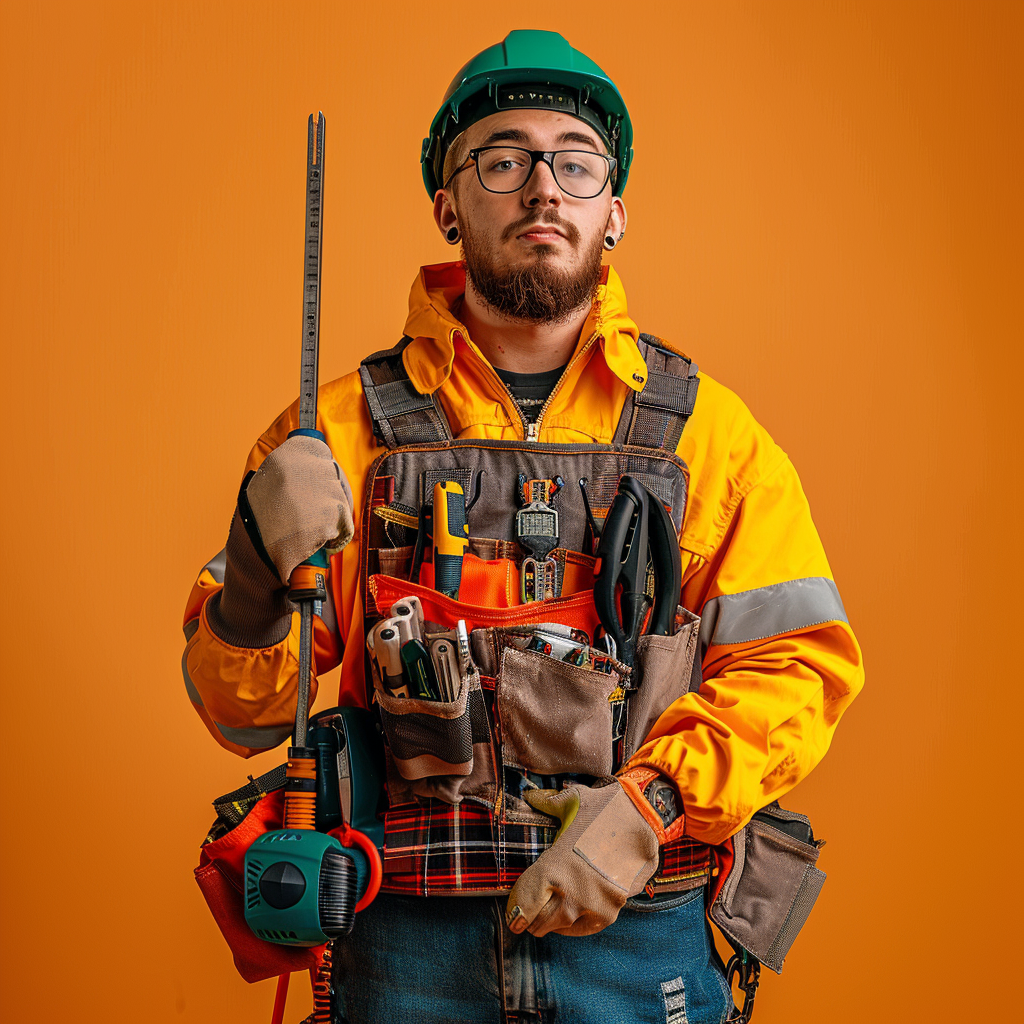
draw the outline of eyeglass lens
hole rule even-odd
[[[591,198],[602,192],[610,172],[609,162],[602,156],[588,151],[559,151],[554,154],[551,164],[556,184],[567,194],[577,198]],[[516,191],[525,184],[533,167],[529,151],[513,147],[495,147],[482,150],[477,157],[478,171],[482,185],[492,192],[505,193]]]

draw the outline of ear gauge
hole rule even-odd
[[[609,251],[615,248],[617,243],[617,239],[610,234],[605,236],[604,241],[604,248]]]
[[[458,226],[453,226],[447,230],[445,237],[448,243],[452,245],[456,244],[460,238],[460,232]]]

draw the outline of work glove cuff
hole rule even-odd
[[[685,817],[682,811],[682,803],[678,796],[678,789],[673,781],[657,770],[643,765],[626,768],[616,779],[631,801],[658,838],[659,846],[663,846],[682,836],[685,826]],[[659,778],[673,786],[679,812],[675,820],[667,824],[652,805],[646,794],[651,783]]]
[[[280,642],[289,634],[293,607],[275,571],[267,565],[257,552],[237,510],[233,517],[226,547],[226,563],[223,589],[209,598],[206,605],[206,616],[209,626],[217,637],[231,646],[246,648],[267,648]]]

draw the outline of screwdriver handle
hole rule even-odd
[[[466,512],[465,494],[461,485],[453,481],[442,481],[435,484],[433,494],[434,580],[434,589],[451,598],[457,600],[461,583],[463,559],[468,549],[469,527]]]

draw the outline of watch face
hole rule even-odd
[[[673,786],[661,780],[654,780],[647,787],[644,794],[648,801],[656,811],[666,827],[674,821],[679,815],[678,797]]]

